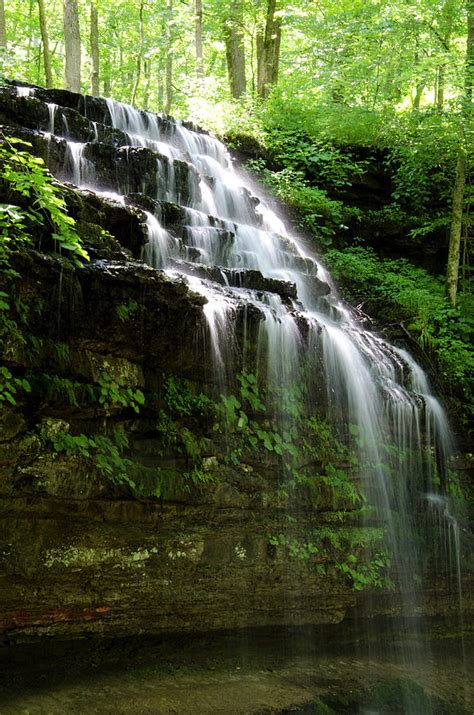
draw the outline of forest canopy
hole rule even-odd
[[[254,142],[248,166],[291,208],[298,226],[312,233],[338,270],[340,280],[352,282],[348,260],[340,260],[333,251],[366,243],[369,231],[376,235],[395,225],[406,237],[410,260],[416,252],[422,257],[426,247],[437,244],[444,263],[430,265],[431,273],[441,274],[449,303],[431,317],[429,301],[422,301],[426,314],[415,337],[425,345],[427,333],[434,343],[453,321],[457,326],[448,342],[467,342],[469,309],[471,305],[469,248],[473,235],[471,170],[473,155],[474,0],[330,0],[306,2],[291,0],[99,0],[0,0],[0,48],[3,77],[112,98],[147,110],[170,113],[179,118],[191,119],[242,147],[242,136]],[[366,207],[351,200],[351,185],[365,173],[374,156],[390,178],[389,197],[382,206]],[[452,308],[462,311],[445,320],[438,317]],[[457,363],[468,368],[465,354]],[[392,250],[388,258],[405,258]]]
[[[275,85],[282,101],[304,100],[306,104],[337,103],[372,111],[387,108],[457,110],[463,89],[466,48],[466,17],[469,3],[464,0],[330,0],[310,3],[284,0],[240,0],[230,3],[219,0],[116,0],[14,0],[0,1],[0,44],[3,48],[4,74],[39,84],[63,86],[68,43],[76,54],[71,76],[66,77],[71,89],[86,93],[101,94],[156,111],[167,111],[179,116],[201,118],[207,107],[242,97],[266,97]]]

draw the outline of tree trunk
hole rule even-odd
[[[450,47],[453,21],[457,8],[457,0],[445,0],[441,13],[440,24],[441,22],[441,29],[439,37],[444,52],[448,55],[450,51]],[[435,99],[435,106],[438,111],[442,111],[444,107],[446,65],[449,60],[447,56],[446,58],[437,68]]]
[[[224,37],[226,49],[226,57],[230,88],[232,97],[237,99],[245,93],[246,89],[246,77],[245,54],[243,31],[243,10],[242,1],[231,3],[230,10],[224,24]]]
[[[417,82],[415,96],[413,100],[413,110],[419,110],[420,106],[421,100],[425,86],[425,82],[421,80],[418,84]]]
[[[151,58],[150,58],[144,62],[144,70],[145,84],[143,98],[143,108],[146,112],[148,110],[150,93],[151,71]]]
[[[276,83],[278,76],[279,60],[281,37],[281,21],[279,17],[275,17],[277,0],[268,0],[265,29],[263,37],[257,38],[257,53],[258,57],[257,78],[257,91],[260,96],[264,98],[268,96],[271,85]]]
[[[144,0],[141,0],[139,11],[139,28],[140,42],[136,61],[137,71],[136,77],[133,88],[131,98],[131,104],[134,105],[136,100],[137,93],[140,82],[144,48],[144,29],[143,20]]]
[[[28,23],[30,28],[31,28],[28,34],[28,40],[26,48],[26,60],[27,66],[30,66],[32,62],[32,54],[33,39],[32,35],[33,33],[32,28],[34,27],[33,14],[33,6],[38,4],[33,0],[29,0],[28,19]]]
[[[261,78],[262,65],[263,53],[264,40],[262,32],[257,32],[256,37],[256,45],[257,67],[257,93],[260,95],[262,83]]]
[[[99,41],[98,16],[98,11],[97,0],[91,0],[90,17],[90,37],[91,59],[91,91],[94,96],[98,96],[100,93],[100,64]]]
[[[38,6],[39,20],[43,51],[43,57],[46,88],[53,88],[53,82],[50,51],[49,46],[49,40],[47,27],[47,23],[44,5],[44,0],[37,0]]]
[[[202,0],[195,0],[195,45],[196,67],[196,75],[199,83],[202,83],[204,76],[203,51],[202,26],[202,17],[203,13],[202,6]]]
[[[271,70],[271,84],[276,85],[278,81],[279,71],[280,58],[281,36],[282,32],[281,23],[281,17],[274,18],[273,43],[272,61]]]
[[[467,8],[468,12],[467,19],[467,38],[466,59],[465,82],[465,102],[464,113],[470,123],[473,117],[473,99],[474,77],[474,0],[467,0]]]
[[[172,84],[173,68],[173,42],[174,38],[173,23],[173,0],[167,0],[167,43],[166,60],[165,83],[165,113],[170,114],[173,100],[173,88]]]
[[[6,26],[6,20],[5,13],[4,0],[0,0],[0,54],[6,51],[7,47]]]
[[[71,91],[80,93],[81,89],[81,53],[80,30],[77,0],[63,0],[64,14],[63,13],[64,27],[65,57],[65,88]]]
[[[474,54],[474,0],[466,0],[467,14],[467,44],[466,49],[465,72],[464,94],[462,106],[463,123],[464,125],[459,146],[455,181],[453,189],[452,213],[449,240],[449,249],[447,273],[447,292],[450,303],[454,308],[457,300],[461,237],[462,236],[464,196],[468,169],[468,154],[466,148],[467,142],[465,129],[469,131],[473,117]]]
[[[445,68],[443,64],[438,67],[437,74],[436,86],[435,101],[437,111],[442,111],[444,107],[444,98],[445,76]]]
[[[111,67],[110,58],[106,55],[102,73],[103,79],[103,95],[108,98],[111,94]]]
[[[418,52],[415,52],[414,57],[413,63],[415,71],[415,75],[417,79],[415,87],[415,95],[412,102],[412,109],[416,111],[420,109],[420,104],[424,89],[426,85],[426,79],[425,74],[422,70],[420,74],[420,61]]]
[[[464,195],[467,171],[467,157],[464,148],[460,148],[458,155],[456,170],[456,176],[453,191],[452,214],[449,241],[449,250],[447,272],[447,292],[450,303],[453,307],[456,305],[458,284],[458,277],[460,257],[460,250],[463,220],[463,211]]]

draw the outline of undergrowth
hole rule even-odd
[[[459,308],[452,308],[445,297],[443,281],[432,276],[426,271],[413,265],[405,259],[380,259],[371,248],[353,247],[342,251],[331,249],[324,256],[336,279],[344,286],[346,294],[354,302],[362,305],[369,314],[383,315],[385,324],[401,324],[417,342],[421,348],[434,357],[443,377],[443,381],[453,394],[461,395],[473,406],[472,382],[474,361],[469,345],[472,339],[474,324],[473,314],[474,300],[469,294],[461,295]],[[469,416],[466,408],[465,419]]]

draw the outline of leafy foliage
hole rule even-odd
[[[404,259],[392,260],[380,260],[370,248],[354,247],[343,252],[332,249],[326,253],[325,258],[337,278],[343,283],[351,298],[357,303],[363,303],[368,311],[376,315],[383,315],[388,323],[403,324],[420,346],[434,356],[442,372],[445,382],[455,394],[461,391],[467,400],[472,400],[472,373],[474,365],[469,345],[473,330],[472,303],[466,295],[457,309],[452,308],[446,300],[442,282],[432,277],[424,269],[417,268]]]
[[[0,137],[0,176],[6,196],[13,201],[21,197],[29,200],[29,209],[25,210],[18,206],[8,204],[0,206],[0,234],[2,242],[9,243],[14,246],[20,242],[31,242],[31,236],[28,230],[28,225],[48,226],[52,238],[60,251],[65,251],[77,263],[88,259],[88,255],[82,246],[81,240],[75,229],[75,220],[67,215],[65,202],[58,187],[45,168],[43,160],[30,154],[26,149],[32,146],[20,139]]]
[[[305,410],[304,387],[295,384],[290,390],[281,388],[268,394],[259,387],[256,376],[250,373],[238,373],[237,378],[239,386],[239,395],[222,395],[218,410],[221,420],[214,425],[214,430],[224,435],[227,446],[227,463],[237,466],[243,461],[252,461],[266,456],[277,461],[282,477],[279,493],[283,499],[296,499],[300,492],[311,492],[315,500],[330,498],[334,509],[339,504],[356,504],[363,498],[350,477],[350,469],[356,466],[356,458],[338,438],[330,424],[324,419],[316,415],[308,415]],[[292,418],[290,422],[282,418],[282,410]],[[305,466],[300,463],[304,458]]]
[[[259,179],[265,184],[272,189],[274,194],[294,209],[300,227],[312,230],[319,239],[321,243],[330,245],[332,236],[345,227],[349,211],[340,201],[329,198],[327,191],[311,185],[302,172],[291,168],[286,168],[279,171],[271,171],[257,161],[250,161],[247,166],[250,170],[257,171]]]
[[[107,372],[108,363],[104,362],[104,369],[101,373],[98,380],[99,387],[98,402],[107,410],[117,407],[131,407],[137,414],[140,410],[140,407],[144,404],[145,400],[143,392],[139,389],[135,389],[125,384],[121,378],[115,379]]]
[[[0,366],[0,406],[7,402],[14,406],[16,403],[17,393],[21,390],[27,393],[31,392],[31,387],[27,379],[14,377],[10,371],[4,366]]]
[[[133,489],[136,484],[129,478],[129,472],[132,462],[122,456],[122,452],[128,445],[128,440],[123,432],[116,430],[110,436],[97,434],[91,437],[84,434],[72,435],[67,432],[58,432],[52,440],[52,447],[56,453],[63,453],[80,457],[87,460],[92,460],[101,473],[116,484],[126,484]]]
[[[24,245],[33,244],[32,229],[36,226],[47,227],[58,249],[66,251],[76,263],[89,258],[74,227],[75,221],[66,214],[65,203],[58,188],[45,168],[42,160],[31,155],[27,150],[30,145],[18,139],[0,136],[0,179],[5,197],[12,202],[24,199],[28,199],[28,210],[14,203],[0,203],[0,265],[7,289],[20,276],[11,266],[11,253]],[[26,339],[16,320],[12,316],[12,305],[22,320],[23,306],[3,289],[0,293],[0,336],[8,336],[8,340],[26,344]],[[30,391],[27,379],[13,377],[7,368],[3,366],[1,374],[1,400],[15,405],[18,390]]]
[[[308,105],[319,107],[333,103],[343,108],[349,106],[367,113],[390,107],[420,107],[440,104],[434,84],[442,82],[446,97],[445,104],[451,103],[461,82],[463,25],[465,14],[462,0],[420,0],[416,2],[349,2],[345,0],[328,0],[323,4],[308,4],[301,1],[280,0],[277,10],[282,29],[278,99],[285,105],[304,99]],[[204,76],[197,83],[194,38],[195,15],[193,3],[176,3],[171,11],[165,2],[144,3],[142,10],[144,22],[140,29],[140,4],[127,0],[114,3],[101,3],[99,9],[100,92],[128,102],[134,97],[137,104],[161,111],[165,103],[163,78],[168,52],[173,54],[174,112],[200,119],[217,119],[232,107],[227,76],[225,32],[229,19],[229,5],[221,0],[209,0],[204,5],[202,33]],[[10,0],[5,9],[8,47],[3,63],[3,73],[44,85],[45,73],[41,50],[38,12],[25,12],[21,0]],[[239,24],[247,65],[247,101],[254,100],[258,62],[256,46],[265,24],[266,4],[242,0]],[[88,4],[79,3],[84,63],[82,90],[91,90]],[[62,17],[54,5],[46,4],[46,19],[51,47],[62,41]],[[56,87],[63,78],[64,53],[51,51],[53,83]]]
[[[129,299],[128,303],[122,303],[116,307],[116,311],[117,315],[122,322],[125,322],[129,320],[135,315],[139,308],[138,304],[134,299]]]
[[[131,447],[123,425],[110,429],[105,422],[103,431],[92,434],[74,434],[67,430],[61,429],[47,438],[54,453],[74,456],[89,463],[108,480],[117,485],[125,485],[137,496],[152,496],[160,498],[174,498],[193,487],[199,487],[214,480],[214,475],[203,467],[202,453],[205,441],[197,429],[191,429],[182,423],[183,419],[197,420],[210,409],[211,401],[202,394],[193,395],[187,381],[168,376],[164,381],[165,403],[169,410],[159,408],[156,423],[156,437],[159,455],[166,457],[169,453],[183,455],[189,462],[188,468],[184,470],[158,467],[150,468],[127,456]],[[92,385],[76,382],[54,375],[33,376],[31,380],[36,396],[45,390],[49,398],[57,404],[67,401],[71,406],[80,407],[84,400],[100,405],[103,410],[132,408],[137,414],[145,404],[145,397],[141,391],[132,389],[112,379],[109,374],[102,372],[97,384]],[[147,404],[149,410],[153,402],[151,396]]]
[[[273,546],[283,546],[290,557],[306,561],[321,574],[328,575],[333,565],[337,573],[350,581],[353,589],[359,591],[368,588],[393,588],[393,584],[387,573],[390,566],[390,560],[383,544],[385,533],[384,529],[366,527],[362,528],[332,527],[325,526],[312,531],[305,542],[296,536],[289,536],[281,533],[268,539]]]

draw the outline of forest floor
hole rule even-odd
[[[456,705],[469,713],[474,694],[468,673],[469,652],[464,663],[458,648],[445,643],[439,644],[420,660],[404,665],[392,657],[380,653],[371,655],[324,655],[272,652],[266,645],[257,653],[253,647],[232,649],[230,642],[206,649],[205,643],[182,651],[145,650],[116,663],[107,663],[106,659],[90,663],[89,669],[84,667],[84,661],[77,661],[77,670],[71,662],[66,670],[58,663],[46,662],[27,671],[13,669],[0,691],[0,715],[66,715],[70,714],[129,715],[165,714],[188,715],[228,715],[324,712],[313,705],[320,700],[330,704],[340,713],[376,713],[354,704],[364,701],[364,694],[377,683],[409,678],[422,686],[426,693],[454,707],[436,712],[456,713]]]

